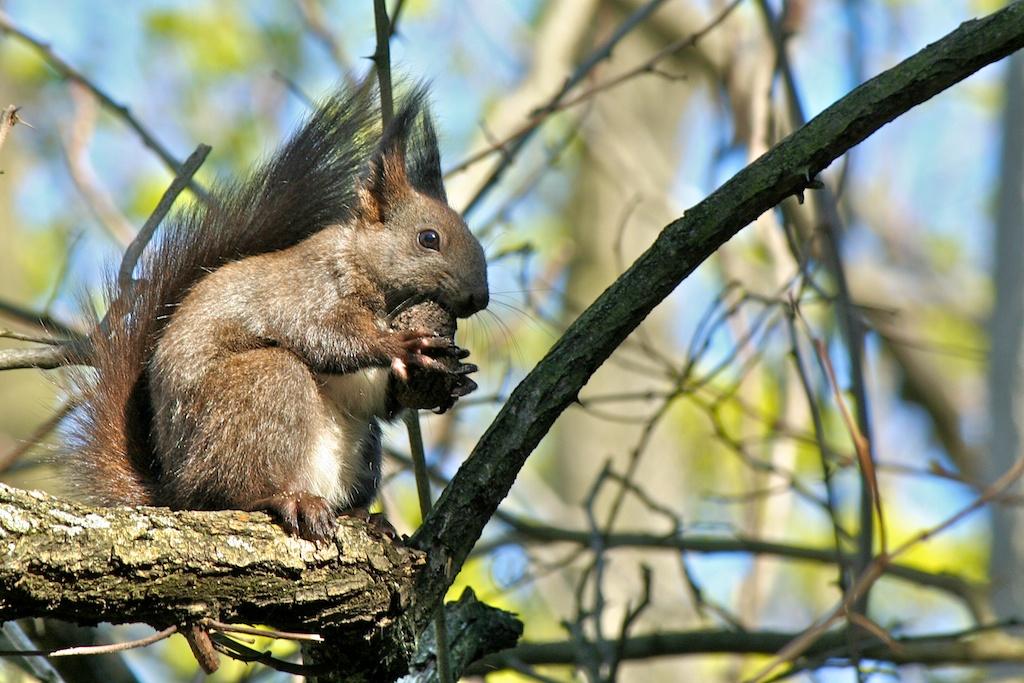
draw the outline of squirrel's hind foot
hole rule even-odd
[[[336,517],[333,507],[325,498],[305,492],[276,494],[256,501],[251,508],[255,510],[265,510],[271,514],[288,534],[315,542],[327,542],[333,538],[336,525]]]

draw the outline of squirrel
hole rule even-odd
[[[446,200],[436,136],[421,85],[400,100],[392,122],[381,131],[374,89],[364,84],[342,89],[323,102],[281,149],[243,181],[218,185],[206,206],[193,204],[173,216],[140,264],[137,277],[126,292],[108,285],[108,312],[93,334],[86,362],[96,369],[95,380],[76,382],[81,406],[71,423],[67,444],[77,485],[97,504],[166,506],[175,509],[269,511],[288,533],[316,542],[332,537],[338,513],[365,514],[376,493],[380,475],[381,421],[393,418],[399,408],[395,388],[420,376],[445,375],[452,395],[434,406],[443,409],[477,385],[464,376],[477,368],[461,362],[469,353],[422,324],[396,330],[391,323],[398,313],[426,300],[452,317],[467,317],[487,307],[489,296],[485,256],[481,245]]]

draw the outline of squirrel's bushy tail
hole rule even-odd
[[[95,368],[94,379],[75,381],[78,406],[67,427],[68,457],[78,461],[72,469],[79,490],[102,504],[160,504],[156,492],[156,462],[150,440],[151,409],[146,384],[147,365],[166,322],[190,289],[204,275],[230,261],[289,247],[329,224],[343,223],[351,218],[357,202],[356,180],[381,137],[375,92],[366,84],[342,91],[325,101],[269,161],[255,169],[248,180],[216,186],[209,206],[192,205],[173,216],[162,227],[158,241],[148,247],[129,292],[109,286],[107,315],[92,336],[89,357],[76,359]],[[405,121],[420,110],[424,92],[420,88],[402,102]]]

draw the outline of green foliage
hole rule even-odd
[[[236,2],[216,5],[205,5],[194,11],[156,9],[148,12],[144,18],[144,24],[156,45],[171,50],[185,60],[187,71],[202,82],[216,80],[226,75],[246,72],[258,61],[259,36],[245,14],[238,12]]]
[[[10,40],[0,41],[0,61],[4,66],[4,75],[17,85],[28,87],[37,87],[51,78],[52,72],[31,48],[21,43]]]

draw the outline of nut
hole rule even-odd
[[[478,385],[465,375],[476,367],[462,363],[458,349],[455,345],[456,320],[449,310],[434,301],[426,301],[407,307],[396,315],[392,323],[392,329],[401,331],[421,329],[430,330],[437,336],[447,338],[452,344],[452,350],[430,356],[446,367],[445,371],[414,366],[409,367],[407,382],[395,381],[393,385],[397,403],[405,408],[446,410],[452,406],[456,399],[471,392]]]

